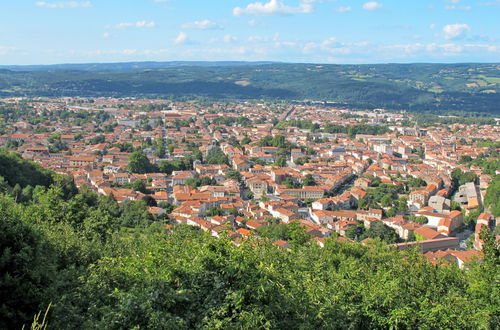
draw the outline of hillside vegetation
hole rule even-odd
[[[10,177],[4,177],[0,194],[0,329],[15,329],[31,323],[34,315],[52,305],[47,318],[49,328],[112,329],[180,329],[199,328],[222,329],[274,329],[385,328],[494,329],[500,322],[499,292],[497,283],[499,256],[491,237],[486,238],[485,259],[483,263],[472,263],[465,272],[454,265],[442,266],[432,265],[416,251],[400,252],[377,240],[367,246],[328,239],[322,249],[303,232],[294,231],[291,251],[282,249],[265,240],[248,240],[237,248],[228,237],[216,238],[192,227],[178,226],[171,231],[164,230],[162,221],[147,214],[145,201],[133,201],[119,205],[111,198],[103,197],[84,189],[79,194],[70,189],[65,192],[55,179],[53,184],[23,187],[20,199]],[[3,161],[14,166],[19,160],[8,154]],[[1,176],[12,174],[3,170]]]
[[[199,98],[226,99],[265,99],[329,101],[356,108],[381,108],[439,113],[454,111],[500,114],[500,64],[390,64],[368,65],[333,65],[262,63],[210,63],[168,62],[164,63],[146,62],[125,64],[68,65],[41,67],[17,67],[0,70],[0,96],[72,96],[165,97],[179,99]]]

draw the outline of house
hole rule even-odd
[[[278,209],[274,209],[270,212],[273,216],[278,218],[285,223],[288,223],[298,218],[298,215],[293,211],[288,209],[282,208],[276,208]]]
[[[493,219],[492,215],[489,213],[485,212],[480,214],[477,221],[475,229],[475,240],[473,244],[475,249],[480,251],[483,247],[484,243],[480,236],[484,228],[485,228],[485,230],[489,231],[490,226]]]
[[[397,234],[398,234],[400,238],[407,240],[409,236],[412,231],[414,233],[417,228],[421,227],[422,226],[414,222],[409,222],[405,220],[402,216],[398,216],[396,217],[388,218],[382,220],[385,225],[395,230]]]
[[[262,227],[268,225],[268,223],[263,221],[258,220],[254,220],[253,219],[249,220],[245,223],[246,227],[250,229],[257,230]]]
[[[484,212],[480,214],[477,220],[477,224],[484,224],[484,225],[489,227],[492,219],[493,219],[492,215],[491,214],[487,212]]]
[[[451,210],[450,209],[451,202],[450,200],[446,198],[441,196],[436,195],[429,198],[428,205],[438,212],[442,213],[442,212]]]
[[[238,233],[243,237],[249,238],[250,237],[254,235],[251,231],[245,228],[240,228],[235,231]]]
[[[464,207],[468,209],[472,209],[479,206],[479,202],[478,197],[477,190],[474,182],[469,182],[459,187],[458,191],[455,195],[454,200]]]
[[[330,222],[332,222],[334,218],[334,214],[333,211],[321,210],[317,210],[309,209],[309,214],[311,218],[314,222],[318,224],[322,224]]]
[[[268,184],[265,180],[257,178],[253,178],[246,181],[249,188],[254,195],[254,197],[259,198],[266,194],[268,190]]]
[[[194,178],[194,172],[192,171],[174,171],[172,174],[172,185],[184,185],[189,178]]]
[[[325,190],[323,187],[319,186],[307,186],[301,189],[297,189],[281,188],[277,189],[277,193],[280,195],[284,194],[287,195],[303,199],[316,199],[321,198],[324,196]]]
[[[269,164],[274,162],[274,158],[273,155],[267,153],[259,152],[251,155],[251,158],[254,158]]]
[[[79,167],[92,166],[97,160],[97,156],[72,156],[74,157],[70,157],[70,166],[73,167]]]
[[[415,211],[421,208],[425,205],[426,205],[429,199],[432,195],[434,195],[437,190],[437,186],[433,184],[431,184],[424,187],[425,188],[420,188],[411,192],[410,193],[408,199],[408,205],[411,211]]]
[[[365,197],[367,193],[364,190],[356,188],[353,188],[350,192],[352,196],[353,196],[357,203],[359,200]]]
[[[160,216],[166,214],[166,210],[162,208],[158,207],[148,207],[148,212],[157,216]]]
[[[357,219],[357,216],[356,211],[342,210],[338,210],[340,211],[332,211],[332,216],[337,220],[348,220],[353,221]]]
[[[421,226],[415,230],[415,236],[417,241],[428,240],[433,240],[438,238],[442,238],[445,237],[438,232],[437,231],[430,228],[429,227]]]
[[[333,203],[332,199],[328,198],[325,198],[314,201],[310,207],[314,210],[323,210],[332,209],[334,204]]]
[[[371,180],[367,178],[362,177],[357,179],[356,179],[354,183],[354,186],[361,189],[365,190],[369,188],[371,183]]]
[[[463,222],[463,216],[461,212],[456,210],[449,212],[451,213],[443,214],[445,213],[432,212],[425,210],[420,210],[414,214],[418,216],[425,216],[428,220],[427,227],[432,227],[437,228],[442,218],[447,218],[452,220],[453,224],[453,228],[458,228]]]
[[[290,248],[290,246],[288,242],[283,240],[278,240],[274,242],[274,244],[281,248],[289,250]]]
[[[231,159],[232,167],[236,170],[240,172],[245,172],[249,171],[251,165],[247,158],[241,155],[237,155]]]
[[[436,264],[441,264],[449,262],[453,264],[457,264],[460,269],[464,269],[466,264],[472,261],[476,260],[480,260],[483,258],[483,254],[481,252],[472,250],[462,251],[454,249],[447,249],[445,250],[431,251],[424,253],[424,257],[426,257],[431,263]]]

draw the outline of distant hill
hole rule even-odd
[[[132,62],[128,63],[90,64],[68,64],[44,66],[0,66],[0,96],[75,96],[90,97],[103,96],[126,97],[165,97],[177,99],[204,98],[232,100],[253,99],[305,100],[328,101],[355,108],[380,108],[438,113],[454,111],[495,114],[500,115],[500,64],[461,63],[457,64],[392,64],[358,65],[302,64],[263,62]]]
[[[199,66],[203,67],[226,66],[257,65],[275,63],[275,62],[262,61],[256,62],[234,61],[172,61],[166,62],[145,61],[141,62],[128,62],[106,63],[76,63],[44,65],[3,65],[5,66],[0,65],[0,69],[4,69],[16,71],[35,71],[58,70],[71,70],[94,71],[125,71],[149,69],[160,69],[185,66]]]

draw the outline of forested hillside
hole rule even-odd
[[[320,247],[303,232],[296,232],[291,239],[292,251],[282,249],[265,240],[249,240],[236,247],[229,238],[216,238],[191,227],[179,226],[167,231],[163,226],[165,221],[148,215],[145,201],[127,202],[120,206],[111,198],[100,196],[87,190],[76,193],[71,182],[33,166],[32,170],[51,177],[49,181],[20,187],[5,169],[8,165],[19,166],[19,158],[2,151],[1,176],[6,176],[0,188],[0,329],[18,329],[30,323],[36,313],[43,312],[52,304],[47,319],[50,328],[114,329],[133,328],[137,329],[240,328],[297,329],[354,328],[495,328],[500,322],[498,282],[499,254],[490,237],[486,237],[485,262],[471,264],[465,272],[454,265],[440,266],[432,265],[416,251],[399,252],[376,240],[368,245],[327,240],[324,249]]]
[[[500,114],[500,64],[403,64],[349,65],[258,63],[167,62],[163,63],[146,62],[142,63],[70,65],[39,67],[13,67],[0,70],[0,96],[73,96],[162,97],[178,99],[208,98],[215,99],[267,99],[328,101],[355,108],[381,108],[439,113],[454,111]]]

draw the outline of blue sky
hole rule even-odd
[[[444,62],[500,62],[500,0],[388,0],[366,1],[344,0],[94,0],[54,1],[2,0],[0,4],[0,65],[140,61],[197,60],[233,60],[331,63]]]

